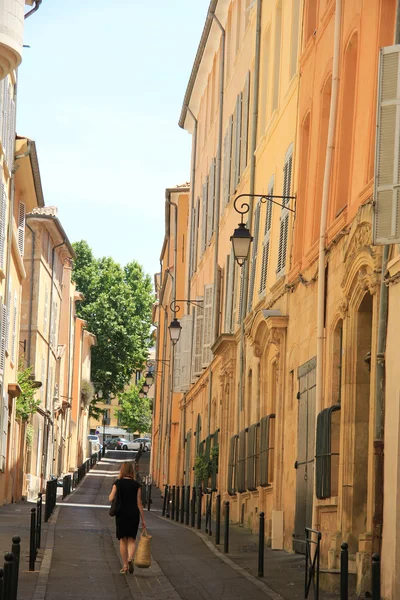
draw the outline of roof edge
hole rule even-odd
[[[49,221],[54,223],[58,229],[60,234],[63,239],[72,259],[76,260],[76,255],[74,251],[66,233],[59,219],[53,215],[39,214],[34,214],[30,213],[26,215],[26,219],[32,220],[43,221]]]

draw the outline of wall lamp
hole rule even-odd
[[[168,328],[169,328],[171,342],[175,346],[179,340],[182,328],[182,327],[179,321],[175,316],[173,320],[170,324]],[[175,313],[181,309],[177,302],[184,302],[189,305],[191,304],[197,307],[203,308],[203,300],[190,300],[187,299],[183,300],[173,300],[170,305],[171,311]]]
[[[250,211],[250,205],[246,202],[242,201],[239,207],[237,203],[242,198],[259,198],[260,202],[265,203],[268,201],[281,207],[281,208],[285,208],[289,211],[295,213],[295,210],[287,206],[289,199],[295,199],[295,196],[282,196],[267,194],[240,194],[235,199],[233,205],[236,212],[241,215],[241,220],[230,239],[232,243],[235,259],[241,268],[247,260],[251,242],[254,240],[249,230],[243,220],[243,216]],[[275,198],[283,200],[281,202],[275,202]]]

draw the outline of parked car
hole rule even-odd
[[[116,449],[121,450],[131,450],[138,451],[143,448],[143,445],[141,441],[135,440],[132,441],[121,438],[117,443]]]
[[[143,444],[143,451],[145,452],[150,451],[151,447],[151,439],[149,438],[138,438],[134,440],[137,442],[139,442]]]
[[[106,444],[107,449],[117,449],[117,447],[118,443],[124,438],[116,437],[108,441]]]
[[[102,449],[102,445],[100,444],[100,440],[98,435],[90,434],[87,437],[90,445],[91,451],[92,452],[97,452]]]

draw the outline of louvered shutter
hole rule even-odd
[[[240,494],[246,491],[246,468],[245,470],[246,462],[246,454],[247,450],[246,445],[247,430],[245,429],[239,433],[239,454],[238,458],[237,489]]]
[[[225,333],[231,333],[232,327],[232,315],[234,288],[235,261],[233,254],[233,250],[232,249],[230,255],[227,256],[227,267],[226,267],[228,275],[227,276],[226,294],[225,303]]]
[[[233,293],[232,314],[232,318],[231,331],[234,332],[236,323],[237,306],[238,286],[238,270],[240,270],[240,274],[242,272],[242,268],[237,265],[236,260],[234,263],[234,274]]]
[[[248,155],[248,141],[249,119],[250,86],[250,70],[246,76],[246,77],[243,95],[242,122],[241,149],[240,169],[240,173],[243,173],[247,165]]]
[[[212,339],[212,324],[213,292],[213,284],[209,284],[204,286],[204,314],[203,329],[202,352],[202,367],[207,367],[210,363],[212,359],[211,347]]]
[[[182,326],[182,329],[180,337],[174,348],[174,369],[173,378],[174,388],[174,392],[178,392],[181,391],[181,355],[182,339],[184,335],[184,331]],[[182,325],[182,319],[181,321],[181,327]]]
[[[216,294],[216,304],[214,312],[214,319],[213,336],[212,343],[217,339],[220,333],[221,325],[222,301],[222,291],[223,277],[222,270],[218,265],[217,270],[217,279],[216,283],[217,287]]]
[[[230,193],[234,193],[236,188],[237,172],[237,167],[236,156],[237,158],[236,147],[237,130],[238,120],[238,101],[237,99],[233,116],[232,137],[232,142],[231,165],[230,188]]]
[[[3,81],[3,103],[2,110],[3,108],[2,123],[2,138],[1,138],[3,150],[4,155],[7,161],[8,154],[9,138],[9,112],[10,106],[9,101],[9,87],[8,76]]]
[[[15,102],[13,96],[13,88],[11,85],[10,90],[10,106],[9,113],[10,111],[9,120],[9,130],[8,134],[9,138],[8,145],[8,154],[7,161],[10,173],[11,173],[13,167],[14,157],[15,133],[16,124],[15,123],[16,112],[15,107]]]
[[[229,201],[232,188],[231,184],[232,164],[232,155],[233,147],[232,149],[233,131],[233,117],[232,114],[229,118],[228,124],[227,155],[227,188],[226,205]]]
[[[252,256],[250,270],[249,294],[248,299],[248,306],[247,310],[249,311],[252,309],[253,301],[255,279],[256,273],[257,258],[258,252],[259,232],[260,218],[261,208],[261,204],[259,201],[255,211],[254,226]]]
[[[270,485],[269,476],[269,456],[270,450],[274,450],[271,446],[271,420],[275,418],[275,414],[272,414],[262,418],[260,422],[260,486],[266,487]]]
[[[207,206],[208,204],[207,217],[207,242],[210,243],[213,234],[214,228],[214,212],[215,190],[215,158],[211,162],[209,176],[208,195],[208,199]]]
[[[284,274],[285,270],[286,262],[287,247],[289,227],[289,212],[287,208],[290,201],[287,197],[290,195],[291,191],[292,161],[292,150],[287,156],[284,168],[284,178],[282,207],[281,211],[280,222],[279,244],[278,251],[278,260],[276,272],[278,277]]]
[[[243,307],[244,297],[243,299],[244,278],[244,269],[239,267],[240,269],[240,281],[238,311],[238,315],[237,322],[239,325],[242,321]]]
[[[236,118],[235,131],[235,143],[234,166],[234,176],[233,181],[234,183],[232,191],[236,191],[240,178],[240,168],[241,146],[241,141],[242,107],[242,93],[237,96],[236,108],[235,113]]]
[[[258,424],[253,424],[248,428],[247,453],[246,478],[246,489],[253,492],[256,488],[255,464],[256,446],[256,433]]]
[[[54,334],[53,343],[55,347],[58,345],[58,306],[56,302],[55,301],[54,310]]]
[[[5,342],[5,348],[8,353],[10,347],[9,342],[10,331],[11,315],[11,302],[12,296],[10,276],[9,279],[9,289],[7,298],[6,313],[6,321]]]
[[[49,291],[47,285],[46,285],[45,289],[44,310],[43,326],[45,339],[48,335],[48,311],[49,295]]]
[[[183,330],[184,336],[182,344],[181,353],[181,391],[185,391],[189,388],[190,382],[190,365],[191,347],[192,331],[193,315],[186,315],[183,319]]]
[[[43,356],[42,355],[41,366],[41,384],[42,382],[41,391],[41,397],[42,403],[44,399],[45,381],[45,360]]]
[[[194,245],[195,227],[194,222],[195,224],[195,209],[193,201],[191,207],[190,231],[189,233],[190,237],[190,251],[189,274],[189,280],[191,280],[194,270]]]
[[[12,361],[15,365],[16,359],[16,336],[17,332],[18,302],[18,297],[17,292],[14,293],[13,314],[13,325],[12,336],[11,359]]]
[[[23,202],[19,202],[19,206],[18,227],[18,246],[20,255],[23,257],[24,253],[25,231],[25,224],[26,206]]]
[[[7,307],[4,303],[1,306],[1,315],[0,338],[0,373],[4,373],[5,363],[6,336],[7,320]]]
[[[265,290],[266,286],[268,271],[268,266],[270,247],[270,239],[272,219],[272,210],[273,206],[272,202],[267,200],[266,205],[266,213],[264,229],[264,234],[262,252],[262,258],[259,293],[261,293]],[[272,196],[274,192],[273,182],[273,177],[267,192]]]
[[[236,493],[235,486],[235,472],[236,456],[237,436],[232,436],[229,443],[228,469],[228,473],[227,490],[229,495],[233,495]]]
[[[200,214],[200,198],[198,198],[197,201],[196,210],[195,231],[194,255],[194,273],[197,269],[198,255],[198,238],[199,234]]]
[[[7,457],[7,446],[8,424],[8,399],[4,394],[1,398],[2,406],[2,417],[1,440],[1,469],[4,473],[6,471]]]
[[[203,319],[204,309],[199,306],[196,309],[195,318],[196,318],[194,343],[195,347],[194,356],[194,366],[193,371],[195,376],[199,376],[202,371],[202,345],[203,329],[203,325],[204,317]]]
[[[203,255],[206,247],[207,233],[207,182],[202,185],[202,220],[201,243],[201,251]]]
[[[225,133],[223,144],[223,175],[222,196],[221,211],[225,206],[228,202],[229,197],[228,186],[228,168],[229,164],[228,160],[228,128]]]
[[[4,270],[5,266],[5,254],[6,232],[6,219],[7,205],[6,192],[3,180],[2,179],[0,186],[0,192],[1,196],[0,201],[0,268]]]
[[[373,244],[389,244],[400,243],[400,147],[399,143],[400,131],[400,45],[380,49],[380,57],[378,83],[377,130],[375,150],[375,173],[373,219]]]

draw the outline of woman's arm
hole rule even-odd
[[[144,515],[144,511],[142,502],[141,489],[141,488],[138,489],[137,502],[140,513],[142,522],[142,527],[145,528],[146,526]]]
[[[115,484],[113,484],[111,492],[109,496],[109,501],[112,502],[116,494],[117,490],[117,489]]]

